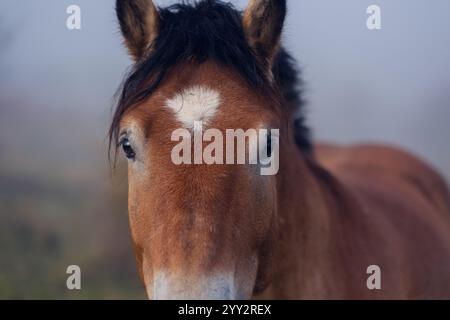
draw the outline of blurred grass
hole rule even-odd
[[[126,190],[126,175],[122,167],[113,176],[106,158],[103,137],[93,136],[90,140],[78,136],[77,144],[71,144],[54,128],[48,127],[47,132],[57,136],[53,145],[44,145],[39,149],[39,144],[46,140],[45,134],[28,132],[33,116],[29,113],[17,117],[21,109],[15,110],[15,129],[7,122],[12,119],[5,116],[5,105],[0,103],[3,115],[0,119],[0,220],[0,299],[144,299],[145,293],[137,273],[128,224]],[[69,291],[66,287],[66,267],[73,264],[80,265],[82,274],[82,291]],[[67,134],[73,133],[69,126]]]
[[[4,172],[0,172],[0,298],[17,299],[38,299],[95,298],[99,299],[122,298],[143,298],[143,290],[138,280],[129,234],[126,210],[126,199],[123,191],[98,189],[94,192],[91,185],[73,187],[65,186],[57,180],[39,184],[39,177],[9,177]],[[68,291],[65,286],[67,276],[66,267],[72,264],[80,265],[82,272],[82,291]]]

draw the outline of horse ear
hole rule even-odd
[[[245,34],[248,42],[258,56],[265,61],[267,61],[269,67],[271,67],[274,58],[277,52],[286,14],[286,0],[250,0],[248,6],[245,11],[243,17],[243,25]]]
[[[137,62],[144,54],[146,49],[151,45],[158,35],[159,29],[159,23],[160,19],[159,14],[152,0],[116,0],[116,12],[122,33],[124,37],[126,45],[132,58]]]

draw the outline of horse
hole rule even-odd
[[[401,149],[385,145],[365,144],[345,146],[313,143],[304,115],[301,75],[292,57],[280,43],[287,7],[285,0],[250,0],[245,10],[239,11],[231,4],[216,0],[209,0],[158,7],[150,0],[116,0],[116,11],[124,42],[134,63],[121,86],[109,133],[111,149],[122,149],[128,163],[128,201],[129,221],[138,270],[149,299],[212,299],[450,299],[450,195],[444,179],[424,161]],[[258,169],[264,164],[174,163],[171,156],[177,141],[172,137],[179,128],[192,133],[198,120],[206,127],[221,132],[230,129],[279,129],[278,141],[269,135],[259,141],[268,155],[275,150],[279,153],[279,170],[273,175],[262,175]],[[187,158],[194,146],[188,141]]]

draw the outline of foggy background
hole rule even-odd
[[[114,94],[131,62],[126,54],[116,21],[113,0],[19,0],[0,0],[0,298],[144,298],[144,292],[137,275],[130,240],[126,207],[126,176],[123,163],[113,175],[108,162],[106,133],[111,115]],[[367,142],[384,142],[402,146],[421,156],[450,178],[450,40],[450,0],[371,0],[290,0],[288,17],[284,34],[284,44],[297,59],[303,71],[309,123],[316,139],[342,143]],[[82,291],[66,290],[66,268],[73,263],[82,268]],[[382,12],[382,30],[370,31],[366,28],[366,8],[372,4],[380,5]],[[67,30],[66,25],[66,8],[72,4],[81,6],[81,30]],[[242,9],[247,1],[231,1]],[[163,6],[177,1],[162,1],[156,2]]]

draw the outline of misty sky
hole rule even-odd
[[[316,138],[342,143],[370,141],[388,142],[400,145],[415,151],[431,161],[450,177],[450,1],[446,0],[289,0],[290,9],[284,33],[284,43],[299,62],[304,74],[309,122]],[[36,135],[44,131],[52,133],[74,127],[62,127],[59,121],[47,123],[40,119],[45,117],[81,121],[85,135],[94,134],[102,141],[110,115],[112,97],[130,63],[122,44],[115,18],[113,0],[1,0],[0,11],[0,92],[6,101],[20,101],[30,118],[35,122]],[[80,5],[82,12],[82,31],[70,31],[65,27],[66,9],[71,4]],[[366,8],[373,3],[382,8],[382,31],[369,31],[366,27]],[[25,123],[10,121],[7,125],[16,130]],[[8,104],[0,105],[0,116],[5,118]],[[241,9],[246,1],[233,1]],[[28,130],[19,130],[18,134],[33,134]],[[160,6],[176,1],[157,1]]]

